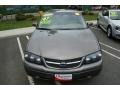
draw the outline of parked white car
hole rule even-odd
[[[114,37],[118,39],[120,39],[120,10],[105,10],[103,11],[98,14],[97,23],[98,27],[100,27],[105,31],[107,32],[107,36],[110,38]]]

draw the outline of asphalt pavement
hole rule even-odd
[[[101,72],[98,76],[91,78],[89,78],[78,81],[64,82],[64,83],[48,81],[36,80],[32,79],[31,77],[27,75],[24,69],[23,61],[24,59],[23,57],[25,48],[28,41],[30,37],[30,35],[24,35],[8,38],[1,38],[0,41],[0,78],[0,84],[3,85],[7,85],[5,84],[12,85],[27,85],[31,84],[48,85],[62,84],[67,85],[116,85],[114,84],[120,85],[120,40],[114,39],[109,39],[104,31],[100,29],[95,26],[93,27],[91,27],[91,29],[98,39],[101,45],[103,53],[102,60],[103,58],[103,68]]]

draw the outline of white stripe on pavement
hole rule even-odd
[[[23,62],[24,60],[24,55],[23,50],[21,44],[19,37],[17,37],[17,40],[19,48],[21,55]]]
[[[26,37],[29,41],[29,36],[27,36]]]
[[[27,75],[30,85],[35,85],[32,77]]]
[[[102,50],[102,51],[116,58],[120,60],[120,57],[117,56],[103,49]]]
[[[17,37],[17,40],[19,48],[21,55],[23,62],[24,60],[24,55],[23,50],[21,44],[20,39],[21,38]],[[27,77],[30,85],[34,85],[34,81],[33,81],[32,77],[28,76]]]
[[[100,44],[110,48],[119,52],[120,52],[120,50],[108,45],[101,42],[99,42]]]

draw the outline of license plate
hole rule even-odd
[[[72,80],[72,74],[55,74],[55,80],[58,80],[63,81],[61,80],[65,81],[68,80]]]

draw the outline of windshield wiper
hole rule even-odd
[[[85,29],[87,28],[53,28],[55,29],[47,28],[38,28],[36,29],[43,30],[76,30]]]
[[[51,30],[53,29],[47,28],[38,28],[36,29],[43,30]]]
[[[58,30],[76,30],[85,29],[87,28],[58,28]]]

